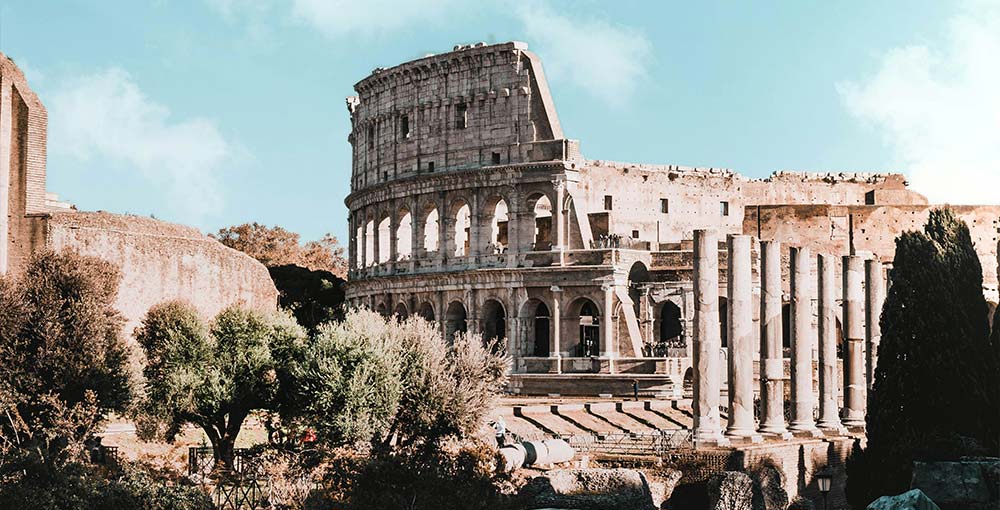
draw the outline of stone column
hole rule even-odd
[[[782,314],[781,244],[776,241],[761,241],[761,312],[760,316],[761,330],[760,338],[761,350],[760,360],[761,414],[760,432],[788,437],[784,416],[784,380],[782,338],[783,327]]]
[[[881,329],[880,320],[885,298],[885,282],[883,278],[883,264],[878,260],[868,260],[865,265],[866,285],[866,343],[865,347],[866,357],[866,377],[867,387],[869,391],[873,388],[875,369],[877,365],[878,349],[881,339]]]
[[[12,85],[11,80],[0,80],[0,275],[6,274],[8,270],[9,254],[9,211],[10,199],[11,145],[13,125],[12,102]],[[22,140],[22,145],[26,140]]]
[[[473,267],[478,264],[479,256],[483,251],[481,244],[481,234],[482,226],[480,223],[481,219],[480,202],[478,193],[474,193],[471,198],[470,211],[468,240],[469,244],[469,248],[467,254]]]
[[[608,359],[610,373],[616,373],[615,361],[618,356],[618,352],[614,334],[614,322],[612,321],[614,297],[614,286],[610,283],[601,286],[604,293],[603,329],[605,355]]]
[[[559,253],[559,265],[562,266],[566,263],[565,257],[566,241],[564,204],[566,187],[565,181],[561,176],[553,181],[553,185],[556,193],[556,203],[552,204],[555,236],[555,244],[554,249],[557,249]]]
[[[792,349],[791,372],[792,386],[791,390],[792,416],[789,426],[792,431],[811,432],[817,431],[813,416],[815,404],[813,389],[812,345],[816,334],[812,320],[813,314],[812,305],[815,294],[815,286],[812,279],[812,264],[810,250],[806,248],[792,248],[790,260],[791,270],[791,339]]]
[[[753,378],[753,353],[752,282],[751,237],[744,235],[730,235],[727,240],[728,262],[727,292],[728,296],[728,388],[729,415],[726,435],[736,437],[760,437],[755,434]]]
[[[398,205],[394,199],[391,203],[390,209],[389,240],[389,248],[388,267],[393,268],[398,258],[398,250],[399,210]]]
[[[549,372],[558,374],[561,373],[561,357],[562,359],[561,346],[561,288],[554,285],[550,288],[552,295],[552,316],[551,320],[552,324],[552,336],[551,340],[552,344],[550,356],[554,358],[554,365]]]
[[[836,282],[835,257],[821,253],[818,257],[819,313],[819,380],[820,412],[818,428],[844,432],[838,413],[838,400],[836,328]]]
[[[844,400],[843,423],[849,427],[865,427],[865,407],[866,391],[864,357],[863,293],[864,259],[859,256],[844,256],[843,261],[843,296],[844,352]]]
[[[718,304],[718,246],[717,235],[714,231],[694,230],[694,273],[695,313],[694,356],[692,361],[694,365],[693,432],[695,443],[707,442],[714,444],[727,443],[721,431],[719,407],[721,379],[721,361],[720,356],[721,340]]]

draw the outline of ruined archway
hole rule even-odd
[[[412,217],[410,213],[406,208],[401,208],[397,215],[398,219],[398,225],[396,229],[396,249],[397,253],[396,260],[399,261],[409,260],[412,256]]]
[[[507,203],[501,196],[495,196],[486,202],[483,213],[484,220],[483,224],[484,230],[488,235],[487,244],[487,253],[501,254],[506,251],[509,241],[509,212]]]
[[[374,220],[368,220],[365,226],[364,236],[365,252],[364,251],[365,256],[366,266],[371,266],[375,264],[374,256],[375,238],[375,225]]]
[[[660,307],[658,338],[660,345],[667,348],[684,348],[682,314],[680,307],[672,301],[667,301]]]
[[[425,213],[423,224],[423,249],[425,253],[437,252],[439,244],[439,216],[437,208],[431,205]]]
[[[401,302],[396,305],[394,309],[393,314],[395,318],[401,321],[405,320],[409,317],[409,313],[405,304]]]
[[[429,302],[424,301],[419,307],[418,310],[417,315],[423,319],[429,322],[433,322],[436,320],[433,305]]]
[[[389,216],[386,216],[378,223],[377,238],[378,255],[377,260],[377,264],[384,264],[390,260],[391,251],[390,236],[392,235],[391,228],[391,221]]]
[[[494,299],[489,299],[484,302],[482,308],[481,331],[484,343],[489,346],[492,342],[496,347],[503,348],[503,341],[507,338],[506,325],[506,312],[502,303]]]
[[[457,257],[467,256],[470,254],[471,212],[469,205],[463,200],[458,200],[451,206],[451,218],[453,221],[453,227],[451,232],[449,232],[449,241],[453,249],[452,254]]]
[[[526,337],[530,343],[526,347],[531,356],[538,357],[550,357],[551,324],[551,319],[549,309],[545,303],[537,299],[531,299],[523,305],[521,316],[525,322],[526,328]]]
[[[600,356],[601,343],[601,320],[598,307],[590,298],[582,297],[575,300],[569,309],[570,313],[567,319],[572,326],[571,330],[575,330],[577,335],[575,343],[575,356],[582,357]]]
[[[459,301],[452,301],[448,306],[444,316],[445,322],[445,338],[449,344],[453,343],[457,334],[467,332],[467,311],[463,303]]]
[[[531,251],[550,251],[552,247],[552,234],[553,228],[551,203],[548,197],[541,193],[528,196],[528,202],[529,210],[532,211],[532,231]]]

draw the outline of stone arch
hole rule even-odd
[[[425,253],[433,253],[439,250],[440,241],[439,237],[440,231],[439,225],[440,219],[437,206],[432,203],[425,204],[422,219],[421,228],[422,234],[421,238],[422,242],[422,248]]]
[[[464,199],[461,198],[454,200],[449,208],[449,219],[450,227],[447,233],[447,241],[446,246],[451,247],[450,254],[457,257],[461,257],[470,255],[471,230],[471,209],[468,202]]]
[[[529,194],[526,201],[527,209],[530,213],[531,223],[532,227],[529,231],[531,234],[530,247],[530,251],[547,251],[551,250],[553,239],[553,213],[551,201],[546,194],[539,192]]]
[[[599,356],[601,347],[601,331],[602,321],[600,315],[600,308],[594,301],[587,297],[579,297],[571,303],[568,309],[567,323],[570,327],[565,329],[566,332],[574,332],[576,337],[570,345],[575,347],[576,354],[580,357]],[[603,327],[610,327],[607,323]]]
[[[409,316],[409,312],[405,303],[399,301],[396,305],[393,311],[393,315],[399,320],[406,320]]]
[[[482,220],[481,231],[486,234],[485,244],[486,246],[486,253],[492,253],[497,254],[505,252],[509,243],[509,232],[510,212],[508,204],[505,198],[500,195],[495,195],[485,201],[481,216]]]
[[[694,386],[694,372],[693,367],[689,367],[685,372],[683,378],[683,390],[684,394],[688,394],[693,392]]]
[[[664,344],[669,347],[683,347],[684,341],[683,315],[680,307],[672,301],[668,300],[661,305],[659,313],[658,338],[660,345]]]
[[[384,317],[388,317],[388,310],[386,305],[385,302],[379,302],[376,306],[375,311],[380,315]]]
[[[645,264],[640,261],[635,261],[630,268],[628,276],[628,288],[629,296],[632,301],[634,314],[637,318],[641,318],[642,305],[645,289],[643,288],[650,279],[648,270]]]
[[[460,301],[456,300],[449,303],[444,315],[445,325],[445,338],[449,344],[453,343],[457,334],[467,332],[468,327],[467,318],[468,320],[467,310],[464,304]]]
[[[533,297],[522,305],[521,317],[525,324],[525,329],[527,344],[524,348],[525,352],[535,357],[546,357],[550,356],[552,326],[549,308],[544,302]]]
[[[377,264],[383,264],[389,261],[391,257],[391,238],[392,233],[391,228],[391,217],[386,213],[379,221],[377,225],[377,245],[378,251]]]
[[[483,303],[481,310],[481,330],[483,341],[488,344],[493,341],[496,341],[496,347],[500,348],[503,346],[503,342],[507,337],[507,316],[505,308],[501,302],[496,299],[490,298]]]
[[[412,234],[414,226],[412,216],[408,208],[404,206],[397,211],[397,225],[395,234],[396,238],[396,249],[397,253],[396,260],[401,261],[410,259],[413,253],[412,238]]]
[[[434,322],[436,319],[436,317],[433,305],[429,301],[425,301],[419,305],[417,311],[417,315],[425,320],[429,322]]]

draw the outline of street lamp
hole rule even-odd
[[[827,504],[828,494],[831,489],[832,483],[832,473],[828,466],[816,473],[816,479],[819,490],[823,496],[824,504],[824,510],[827,510]]]

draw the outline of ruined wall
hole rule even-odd
[[[98,213],[54,213],[47,220],[47,246],[58,251],[71,251],[100,258],[116,264],[121,268],[123,277],[115,307],[128,319],[125,330],[129,337],[148,309],[159,302],[177,298],[189,301],[208,318],[230,304],[242,302],[253,308],[271,310],[277,305],[277,292],[265,267],[254,259],[228,247],[192,228],[141,217]]]
[[[927,201],[925,197],[907,188],[905,177],[900,174],[870,173],[825,173],[803,172],[776,172],[767,178],[746,180],[743,189],[744,201],[749,205],[823,204],[838,205],[926,205]]]
[[[567,150],[540,62],[523,43],[511,42],[493,45],[458,46],[453,52],[425,57],[388,69],[378,69],[355,86],[358,96],[347,98],[353,127],[349,139],[353,148],[353,191],[390,180],[449,169],[560,159]]]
[[[776,206],[748,206],[745,212],[744,233],[795,245],[808,246],[816,252],[844,255],[850,253],[852,237],[855,251],[875,254],[884,262],[891,264],[895,251],[895,239],[901,232],[922,230],[931,210],[938,206],[917,205],[881,206],[780,205]],[[984,287],[988,297],[996,299],[997,289],[997,244],[1000,227],[1000,206],[949,206],[968,226],[983,267]]]

